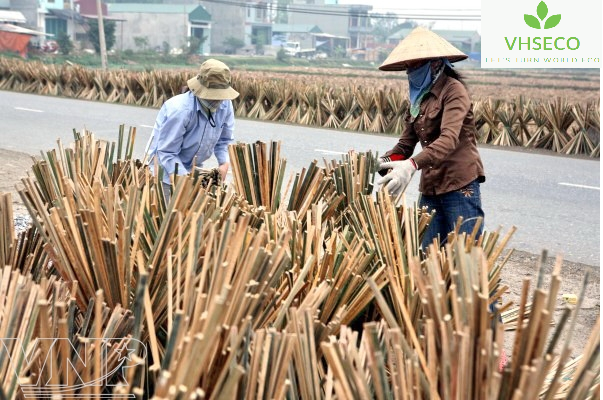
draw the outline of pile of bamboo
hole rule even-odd
[[[98,140],[89,132],[77,135],[74,144],[49,151],[33,164],[30,176],[23,178],[19,191],[34,223],[22,235],[14,235],[9,195],[0,197],[0,261],[4,262],[0,275],[0,387],[5,397],[125,397],[171,399],[181,398],[426,399],[599,398],[599,335],[595,330],[581,359],[569,360],[570,337],[561,334],[573,331],[579,306],[569,310],[552,333],[549,324],[556,303],[561,263],[556,266],[548,291],[539,282],[530,301],[528,281],[524,284],[518,315],[519,324],[509,362],[503,370],[498,369],[505,329],[497,314],[511,306],[506,303],[493,315],[488,305],[501,302],[500,272],[507,258],[501,256],[513,230],[502,237],[499,231],[487,232],[478,238],[452,232],[439,250],[435,243],[425,255],[418,246],[431,215],[415,207],[396,206],[393,198],[381,192],[373,197],[374,156],[354,153],[320,167],[315,163],[290,178],[289,190],[282,191],[284,163],[277,143],[236,144],[230,148],[235,184],[205,186],[195,174],[178,178],[169,203],[165,204],[161,182],[131,156],[135,132],[124,133],[117,145]]]
[[[233,103],[238,117],[357,131],[398,134],[405,128],[404,115],[408,108],[407,95],[396,85],[382,87],[357,85],[352,78],[348,84],[333,85],[329,78],[302,79],[298,78],[276,80],[271,77],[252,73],[244,75],[235,71],[232,84],[241,94]],[[473,99],[479,142],[503,146],[516,146],[545,149],[564,154],[583,154],[596,158],[600,157],[600,106],[598,101],[572,104],[561,98],[544,101],[518,97],[513,102],[494,99]],[[0,90],[10,90],[83,99],[139,105],[158,108],[169,98],[180,93],[183,83],[194,74],[195,70],[137,72],[129,71],[101,71],[66,65],[47,65],[0,58]]]

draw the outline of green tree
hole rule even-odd
[[[380,64],[384,62],[387,58],[389,54],[389,51],[379,50],[377,58],[377,60]]]
[[[162,46],[162,54],[165,55],[169,55],[171,47],[169,43],[167,41],[163,41]]]
[[[264,46],[266,43],[266,35],[262,33],[258,33],[260,34],[252,35],[251,39],[255,49],[255,54],[259,55],[263,55],[264,53]]]
[[[59,46],[59,50],[61,54],[65,55],[69,55],[73,49],[75,47],[74,46],[69,36],[66,32],[60,32],[57,37],[57,43]]]
[[[135,46],[140,50],[138,51],[145,51],[147,48],[149,44],[148,42],[148,38],[143,36],[136,36],[132,39],[134,39]]]
[[[281,62],[286,63],[290,62],[289,61],[289,57],[287,53],[283,47],[281,46],[276,55],[276,59]]]
[[[333,57],[336,58],[344,58],[346,55],[346,49],[341,46],[336,46],[336,47],[333,52]]]
[[[243,48],[245,45],[244,40],[234,37],[231,36],[226,38],[223,42],[223,43],[228,49],[226,50],[232,54],[236,53],[237,50]]]
[[[408,20],[400,24],[394,13],[387,13],[380,16],[380,18],[371,17],[372,34],[374,35],[378,42],[383,43],[387,42],[387,37],[391,35],[404,28],[411,29],[417,26],[416,21]]]
[[[206,41],[208,37],[207,36],[199,37],[193,36],[189,36],[183,49],[185,54],[190,55],[192,55],[199,54],[201,50],[202,44]]]
[[[100,54],[100,40],[98,28],[98,22],[96,19],[92,19],[88,21],[89,28],[87,34],[89,40],[94,47],[96,52]],[[104,20],[103,26],[104,28],[106,49],[109,50],[112,48],[115,43],[115,31],[116,25],[115,21]]]

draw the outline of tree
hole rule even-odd
[[[288,63],[289,61],[289,57],[287,53],[283,47],[281,46],[277,53],[276,58],[279,61],[284,63]]]
[[[241,39],[236,38],[236,37],[231,36],[226,38],[223,42],[224,45],[228,48],[227,53],[229,52],[232,54],[236,53],[237,50],[243,48],[245,45],[244,41]]]
[[[208,36],[197,37],[195,36],[189,36],[183,49],[184,53],[190,55],[192,55],[199,54],[201,50],[203,43],[207,40]]]
[[[89,41],[91,42],[94,47],[96,52],[100,54],[100,41],[98,29],[98,21],[94,19],[89,19],[88,24],[89,28],[87,33]],[[115,31],[116,25],[115,21],[104,20],[104,28],[106,49],[109,50],[112,48],[115,43]]]
[[[138,51],[145,51],[149,45],[148,38],[143,36],[136,36],[132,39],[134,39],[135,46],[140,50]]]
[[[252,35],[251,38],[252,44],[254,45],[255,49],[255,54],[259,55],[263,55],[264,53],[264,45],[267,43],[266,38],[264,33],[257,33],[259,34]]]
[[[379,42],[384,43],[387,41],[387,37],[395,33],[399,30],[405,28],[409,28],[411,29],[418,25],[413,21],[407,21],[400,24],[397,18],[395,13],[387,13],[383,14],[378,18],[375,17],[371,18],[371,24],[373,28],[372,33]]]
[[[72,50],[73,50],[74,46],[69,36],[66,32],[60,32],[58,35],[57,39],[57,43],[59,46],[59,50],[61,54],[65,55],[69,55]]]
[[[170,42],[164,41],[162,43],[162,54],[165,55],[169,55],[170,53],[171,47],[169,43]]]
[[[343,58],[346,56],[346,49],[339,45],[333,50],[333,57],[338,59]]]

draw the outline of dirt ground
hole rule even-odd
[[[563,299],[563,294],[580,294],[585,274],[589,270],[589,277],[584,300],[578,315],[576,327],[571,341],[572,353],[574,357],[582,353],[593,327],[597,324],[600,313],[600,273],[599,266],[590,266],[579,263],[564,261],[561,272],[562,282],[557,299],[557,306],[553,320],[558,321],[567,304]],[[502,274],[502,283],[508,285],[509,289],[503,297],[503,302],[514,301],[518,306],[523,280],[527,278],[531,278],[530,293],[530,300],[535,287],[538,275],[537,265],[540,255],[518,251],[514,251],[512,255],[504,267]],[[14,187],[20,183],[20,179],[26,176],[32,164],[32,156],[22,153],[0,149],[0,193],[13,192],[13,211],[15,215],[28,214]],[[543,268],[545,272],[544,286],[545,290],[549,288],[550,277],[555,259],[554,254],[547,258]],[[513,331],[507,331],[505,337],[505,346],[509,355],[515,335]]]

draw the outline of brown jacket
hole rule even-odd
[[[402,154],[406,159],[411,157],[417,142],[421,141],[422,151],[413,158],[421,172],[421,177],[419,191],[426,195],[438,195],[459,189],[477,179],[481,182],[485,181],[483,166],[476,144],[476,130],[472,106],[467,90],[462,83],[455,79],[443,74],[434,85],[429,93],[422,100],[419,114],[413,122],[408,111],[405,118],[406,126],[398,142],[392,150],[388,151],[385,155]]]

